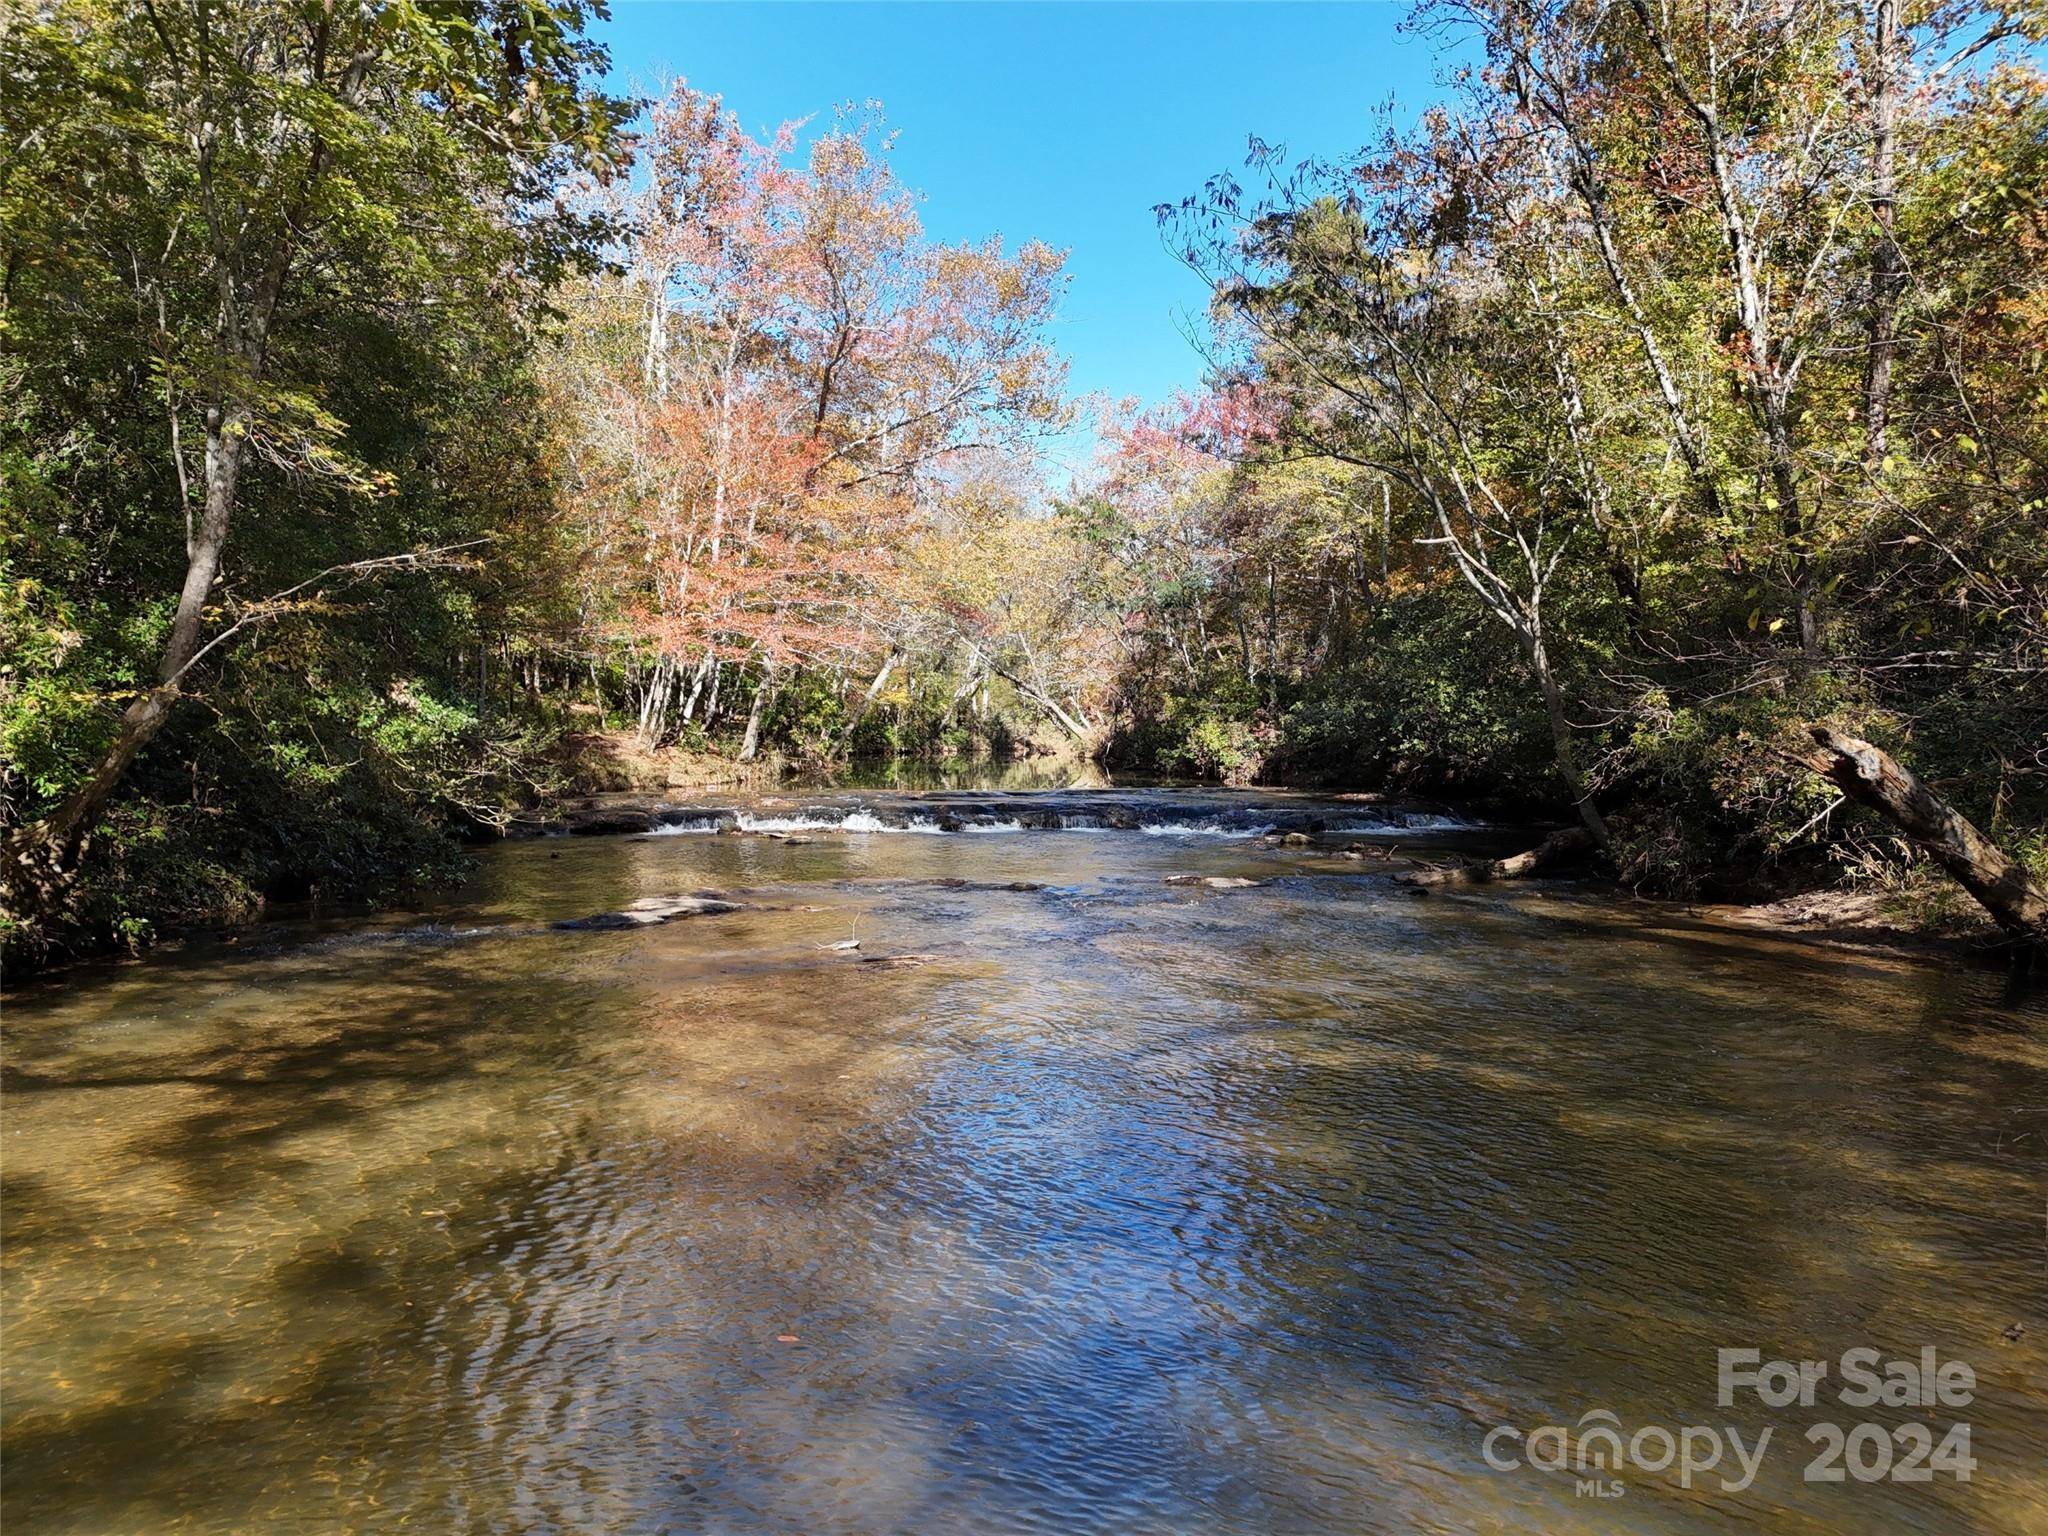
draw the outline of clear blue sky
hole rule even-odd
[[[1208,174],[1241,167],[1248,133],[1286,144],[1291,154],[1343,154],[1370,136],[1370,110],[1394,98],[1410,114],[1435,96],[1439,66],[1426,39],[1396,32],[1407,7],[1389,3],[853,3],[706,3],[702,0],[615,0],[612,20],[598,29],[611,46],[616,85],[647,88],[668,74],[720,95],[756,132],[852,100],[879,99],[899,136],[895,160],[902,180],[923,193],[926,228],[948,241],[1000,233],[1012,245],[1034,236],[1070,252],[1071,287],[1055,339],[1071,362],[1073,389],[1155,400],[1200,381],[1202,361],[1183,333],[1205,300],[1200,285],[1161,248],[1152,208],[1198,189]]]

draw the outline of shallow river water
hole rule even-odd
[[[4,1525],[15,1533],[204,1531],[779,1532],[2048,1531],[2048,1013],[1995,975],[1812,952],[1609,898],[1525,889],[1412,896],[1343,845],[1459,841],[1442,819],[1274,796],[1143,792],[1102,797],[869,795],[676,810],[662,835],[553,838],[486,850],[471,887],[427,914],[288,926],[22,991],[6,1003],[4,1122]],[[1530,1434],[1560,1423],[1585,1450],[1604,1410],[1627,1438],[1649,1426],[1773,1436],[1745,1488],[1736,1467],[1539,1471]],[[1971,1366],[1967,1404],[1854,1408],[1838,1403],[1844,1350]],[[1830,1362],[1813,1407],[1717,1402],[1717,1349]],[[551,927],[648,897],[710,888],[746,909],[615,931]],[[1818,1423],[1877,1423],[1858,1453],[1906,1476],[1807,1482]],[[1970,1426],[1972,1474],[1910,1481],[1911,1423]],[[1180,872],[1265,880],[1244,890],[1167,885]],[[1320,827],[1306,851],[1255,836],[1264,827]]]

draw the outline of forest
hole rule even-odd
[[[241,920],[282,902],[379,902],[456,875],[466,844],[507,834],[591,790],[874,759],[1065,753],[1135,775],[1417,793],[1576,834],[1590,867],[1644,895],[1749,900],[1839,886],[1887,890],[1936,923],[1981,901],[2015,934],[2048,934],[2048,13],[1982,0],[1774,0],[1701,10],[1652,0],[1426,0],[1407,24],[1462,64],[1420,116],[1360,111],[1355,154],[1305,161],[1270,143],[1156,210],[1164,252],[1208,285],[1205,387],[1163,405],[1075,397],[1055,341],[1066,257],[1044,242],[930,236],[880,104],[819,102],[816,118],[750,134],[706,81],[613,95],[590,1],[48,0],[0,18],[0,880],[10,970]],[[1096,447],[1080,473],[1055,472],[1046,447],[1085,432]]]

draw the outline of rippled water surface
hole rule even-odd
[[[285,928],[20,993],[6,1006],[4,1512],[7,1531],[1199,1532],[2048,1530],[2048,1319],[2042,1173],[2048,1165],[2048,1018],[1996,976],[1816,954],[1601,898],[1525,890],[1414,897],[1341,847],[1458,836],[1398,811],[1241,796],[1126,796],[1093,820],[1040,797],[860,797],[709,808],[795,833],[556,838],[488,850],[468,891],[431,914]],[[1778,1427],[1752,1488],[1632,1471],[1620,1498],[1579,1497],[1571,1475],[1489,1471],[1480,1450],[1491,1425],[1573,1424],[1597,1408],[1637,1425]],[[1979,1382],[1968,1409],[1928,1414],[1716,1405],[1716,1348],[1831,1360],[1855,1345],[1969,1361]],[[1969,1420],[1978,1470],[1968,1482],[1803,1484],[1813,1421]],[[703,889],[745,909],[611,932],[550,925]],[[1172,872],[1253,877],[1249,890],[1169,886]],[[1310,848],[1273,846],[1253,829],[1314,825]]]

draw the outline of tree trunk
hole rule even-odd
[[[1593,835],[1584,826],[1572,826],[1552,834],[1534,848],[1505,858],[1490,860],[1471,860],[1456,866],[1418,871],[1396,877],[1402,884],[1413,886],[1429,886],[1453,884],[1481,884],[1531,876],[1552,870],[1593,851],[1596,845]]]
[[[712,730],[719,713],[724,670],[722,661],[714,658],[710,676],[711,688],[704,715],[703,728],[707,734]]]
[[[1866,80],[1870,105],[1870,201],[1875,230],[1871,255],[1868,324],[1869,347],[1865,386],[1865,466],[1873,472],[1881,467],[1886,451],[1893,368],[1897,347],[1897,311],[1906,276],[1904,258],[1896,238],[1897,177],[1895,160],[1900,88],[1900,0],[1876,0],[1873,7],[1870,66]]]
[[[1266,688],[1267,706],[1269,710],[1277,708],[1278,658],[1278,632],[1277,575],[1276,563],[1269,558],[1266,575],[1267,620],[1266,649]]]
[[[771,659],[763,662],[762,674],[753,698],[738,760],[742,762],[752,762],[758,754],[761,724],[766,706],[772,695],[775,665]]]
[[[1610,845],[1609,831],[1593,800],[1592,791],[1580,769],[1562,694],[1548,660],[1547,647],[1541,630],[1531,626],[1523,634],[1524,647],[1543,698],[1552,735],[1555,760],[1560,773],[1574,797],[1574,805],[1588,835],[1603,850]]]
[[[976,665],[970,668],[964,681],[957,687],[949,698],[944,717],[949,721],[954,719],[961,704],[982,685],[985,675],[979,670],[978,661]]]
[[[1879,813],[1920,846],[1976,899],[2004,929],[2029,945],[2048,948],[2048,896],[2019,864],[2010,859],[1912,772],[1873,744],[1823,726],[1809,728],[1815,749],[1801,754],[1801,762],[1834,784],[1850,799]]]
[[[707,646],[706,654],[694,673],[692,685],[681,716],[682,724],[686,726],[692,721],[706,682],[714,665],[715,653]]]
[[[892,649],[866,689],[858,706],[844,728],[844,734],[850,738],[870,712],[875,701],[898,662],[902,659],[903,653],[900,649]]]
[[[188,546],[188,566],[154,686],[124,709],[111,743],[90,776],[46,817],[11,834],[0,857],[0,898],[15,916],[29,918],[54,910],[68,889],[89,833],[133,760],[160,730],[180,692],[180,681],[198,650],[205,603],[218,576],[232,516],[250,416],[246,406],[232,405],[208,409],[206,434],[204,504],[199,526]]]
[[[1063,706],[1046,690],[1027,681],[1011,671],[998,667],[991,667],[993,672],[1007,681],[1022,695],[1045,712],[1087,753],[1092,754],[1097,746],[1096,733],[1090,725]]]
[[[1779,524],[1793,559],[1791,584],[1803,657],[1813,659],[1819,656],[1819,626],[1813,562],[1799,491],[1790,399],[1793,380],[1773,328],[1761,247],[1744,203],[1741,182],[1732,162],[1714,89],[1720,80],[1710,72],[1708,93],[1704,96],[1693,88],[1678,60],[1671,36],[1651,11],[1648,0],[1630,0],[1633,11],[1656,52],[1674,92],[1697,124],[1716,199],[1733,285],[1736,319],[1749,353],[1742,380],[1763,430],[1767,464]]]

